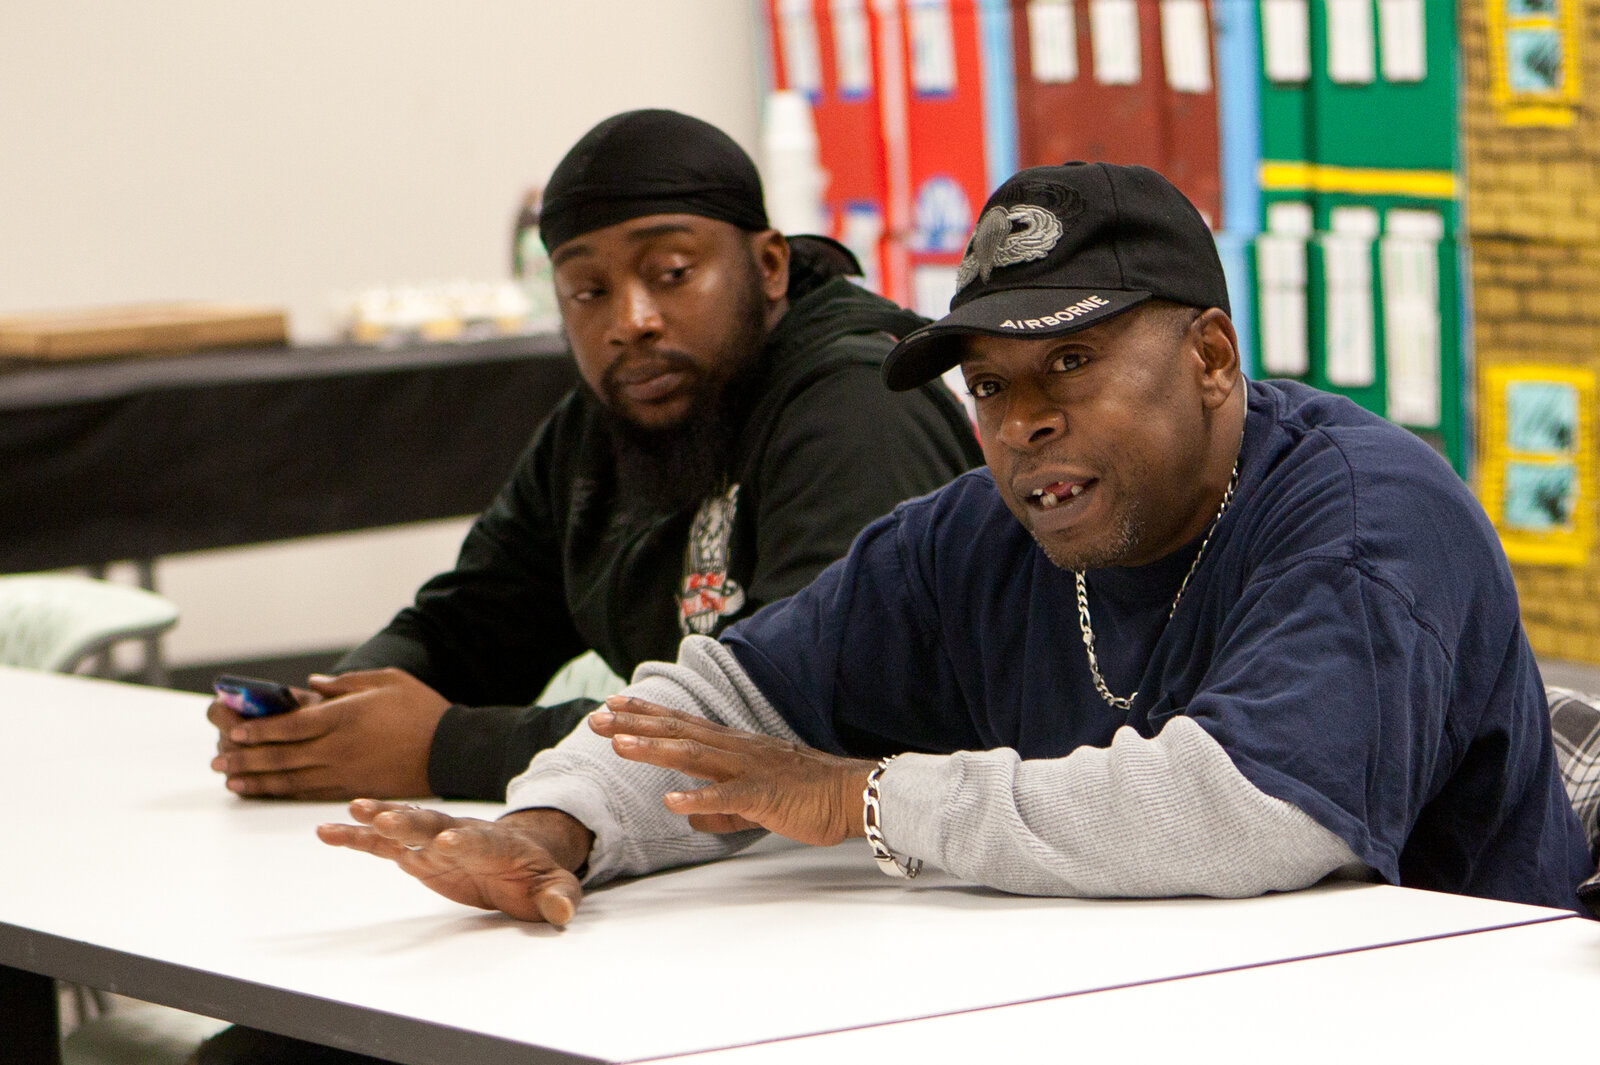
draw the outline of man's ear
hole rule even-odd
[[[1236,332],[1228,313],[1214,307],[1203,311],[1190,328],[1197,341],[1197,352],[1202,364],[1200,383],[1203,403],[1210,409],[1218,409],[1235,390],[1241,378]]]
[[[767,229],[751,234],[749,238],[751,253],[761,275],[763,292],[770,304],[785,299],[788,290],[790,249],[787,239],[777,229]]]

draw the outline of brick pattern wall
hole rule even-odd
[[[1589,101],[1600,100],[1600,0],[1567,0],[1580,3],[1579,61],[1583,100],[1570,127],[1512,127],[1501,122],[1492,97],[1490,41],[1486,5],[1506,0],[1456,0],[1463,90],[1462,113],[1467,235],[1470,247],[1474,351],[1477,370],[1504,363],[1554,363],[1600,370],[1600,111]],[[1600,664],[1600,546],[1596,547],[1583,567],[1513,565],[1526,627],[1537,654]]]

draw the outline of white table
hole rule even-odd
[[[657,876],[592,892],[563,933],[452,905],[376,859],[320,845],[312,828],[344,814],[339,805],[242,801],[229,795],[207,765],[215,740],[200,696],[0,669],[0,793],[12,818],[0,891],[0,964],[21,972],[71,979],[139,998],[408,1062],[636,1061],[846,1031],[1094,992],[1076,1001],[1109,999],[1116,988],[1475,931],[1567,919],[1560,911],[1371,885],[1343,885],[1253,900],[1085,901],[1008,897],[931,872],[909,886],[881,877],[858,844],[823,851],[770,844],[732,861]],[[458,812],[493,815],[493,808],[460,803]]]
[[[1594,1055],[1594,1034],[1589,1024],[1600,989],[1600,923],[1575,917],[1566,919],[982,1010],[658,1060],[654,1065],[814,1065],[821,1062],[980,1062],[1065,1060],[1147,1062],[1245,1062],[1348,1063],[1354,1061],[1405,1062],[1583,1062]]]

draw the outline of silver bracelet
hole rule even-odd
[[[894,877],[908,879],[914,878],[920,873],[923,863],[919,858],[908,858],[902,863],[888,846],[881,831],[881,816],[879,786],[881,776],[895,756],[882,758],[869,774],[863,794],[865,835],[879,868],[886,874]]]

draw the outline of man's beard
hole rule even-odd
[[[735,320],[741,327],[719,354],[718,364],[736,366],[727,378],[710,378],[682,354],[662,353],[662,357],[676,368],[690,369],[698,378],[691,407],[676,425],[657,429],[644,428],[620,416],[614,403],[600,402],[601,419],[609,432],[616,464],[620,511],[626,515],[641,517],[677,512],[725,489],[728,459],[754,399],[765,331],[762,294],[753,263],[749,289],[741,292]]]

